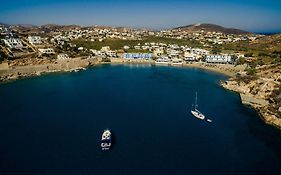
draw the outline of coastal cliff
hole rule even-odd
[[[245,74],[241,74],[238,76],[229,79],[229,80],[222,84],[223,87],[230,90],[240,93],[241,100],[244,105],[249,105],[258,111],[262,119],[267,123],[275,126],[281,129],[281,65],[269,66],[264,66],[257,69],[257,74],[254,76],[250,76]]]

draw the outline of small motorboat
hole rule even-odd
[[[105,129],[102,135],[101,142],[101,149],[104,150],[109,150],[111,146],[111,142],[112,136],[110,130],[106,129],[106,131]]]

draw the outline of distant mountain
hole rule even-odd
[[[192,24],[194,25],[190,25],[174,28],[177,29],[178,29],[186,31],[194,32],[203,30],[209,32],[220,32],[226,34],[250,34],[250,32],[245,31],[238,29],[230,28],[226,28],[218,25],[212,24]]]
[[[81,26],[77,25],[65,25],[51,24],[45,24],[47,25],[42,25],[41,28],[54,29],[69,30],[71,29],[82,28]]]
[[[8,24],[0,22],[0,25],[3,26],[10,26]]]
[[[63,25],[51,24],[48,24],[40,26],[41,30],[45,31],[47,33],[53,31],[61,30],[63,31],[67,31],[75,29],[82,29],[82,27],[78,25]]]
[[[37,28],[38,26],[31,24],[19,24],[15,25],[23,28]]]

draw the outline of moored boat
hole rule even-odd
[[[102,150],[109,150],[111,146],[112,143],[111,142],[112,138],[110,130],[106,129],[106,131],[105,129],[102,135],[101,142],[101,146]]]
[[[203,120],[205,119],[205,116],[196,108],[198,107],[197,102],[197,91],[196,93],[195,102],[194,106],[194,110],[191,110],[191,113],[197,118]]]

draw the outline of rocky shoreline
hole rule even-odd
[[[0,82],[4,82],[18,79],[27,77],[38,76],[48,73],[61,72],[67,72],[78,71],[84,69],[89,66],[97,64],[99,62],[95,59],[91,59],[75,58],[74,59],[57,61],[53,63],[42,64],[36,65],[16,66],[4,69],[0,69]]]
[[[244,76],[238,77],[233,77],[228,80],[221,85],[228,90],[234,91],[239,93],[241,98],[241,102],[246,105],[248,105],[255,109],[260,115],[261,118],[267,123],[281,129],[281,106],[280,108],[281,102],[281,93],[280,95],[281,87],[281,68],[280,64],[275,66],[265,66],[257,69],[257,75],[253,77]]]

